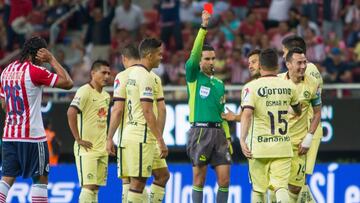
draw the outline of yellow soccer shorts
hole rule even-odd
[[[129,155],[131,156],[129,150],[124,150],[132,147],[120,147],[119,146],[117,155],[118,161],[117,166],[118,178],[133,177],[139,177],[135,175],[138,175],[139,169],[137,169],[137,173],[132,173],[133,176],[127,176],[128,172],[125,173],[126,169],[127,166],[131,164],[128,162],[124,161],[124,153],[125,153],[129,154],[125,157],[130,158]],[[150,147],[150,145],[155,145],[155,149],[151,149],[152,152],[153,150],[153,156],[149,158],[152,159],[152,170],[154,170],[162,168],[166,168],[167,166],[166,160],[160,158],[160,149],[159,149],[157,144],[142,144],[142,148],[143,147],[145,146]],[[127,143],[128,143],[135,145],[135,147],[133,151],[133,153],[139,154],[140,149],[139,146],[140,143],[136,142],[127,141]],[[142,165],[148,165],[148,155],[143,153],[142,157],[146,156],[147,157],[143,158]],[[133,160],[133,164],[132,162],[133,167],[140,167],[140,163],[139,161],[137,165]],[[146,174],[149,172],[143,170],[142,174]],[[138,156],[134,158],[138,158],[135,160],[139,160]],[[143,177],[149,177],[150,175],[148,176],[140,176]],[[136,148],[136,145],[138,145],[138,148]],[[144,147],[142,150],[144,151]]]
[[[288,188],[288,184],[290,172],[291,164],[291,157],[285,158],[254,158],[249,160],[249,172],[253,190],[264,194],[269,187],[272,191],[279,188]]]
[[[306,155],[306,174],[313,174],[314,166],[315,168],[316,159],[318,151],[323,135],[323,131],[321,122],[315,132],[310,148]]]
[[[82,155],[80,156],[75,156],[76,163],[79,181],[79,182],[81,186],[86,185],[95,185],[104,186],[106,185],[108,170],[108,156],[106,155],[101,156],[97,155]]]
[[[293,151],[294,155],[291,160],[291,169],[290,173],[289,184],[296,186],[301,187],[305,184],[305,180],[306,162],[306,155],[303,155],[299,156],[298,151],[298,147],[293,145]]]

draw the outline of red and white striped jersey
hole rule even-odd
[[[58,77],[56,74],[49,72],[46,68],[35,65],[28,61],[21,63],[19,61],[15,61],[6,67],[2,73],[0,79],[1,85],[0,92],[0,96],[5,99],[6,107],[6,117],[3,137],[3,141],[35,142],[41,142],[46,141],[46,137],[43,125],[41,110],[42,90],[43,86],[47,86],[54,87]]]

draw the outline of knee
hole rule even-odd
[[[294,194],[299,194],[301,190],[301,187],[292,185],[289,184],[288,187],[289,191]]]
[[[219,177],[218,179],[218,183],[219,187],[228,187],[230,183],[230,179],[229,176],[225,176],[223,177]]]
[[[133,190],[143,193],[141,192],[144,190],[146,182],[146,178],[130,178],[130,189]]]
[[[33,184],[46,184],[47,186],[48,182],[48,176],[34,176],[36,177],[32,177]]]
[[[158,185],[165,186],[170,177],[170,175],[169,171],[165,170],[167,171],[165,171],[161,173],[154,174],[154,183],[155,181]]]

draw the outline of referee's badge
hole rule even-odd
[[[201,85],[200,90],[199,94],[200,92],[200,97],[203,98],[203,99],[208,97],[210,93],[210,89],[211,91],[210,87],[202,86]]]

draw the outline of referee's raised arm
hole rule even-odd
[[[188,82],[192,82],[196,80],[196,77],[200,70],[199,61],[200,63],[202,49],[207,31],[207,27],[211,16],[208,12],[204,10],[202,13],[202,21],[201,26],[194,42],[190,57],[187,61],[185,65],[186,71],[186,81]]]

